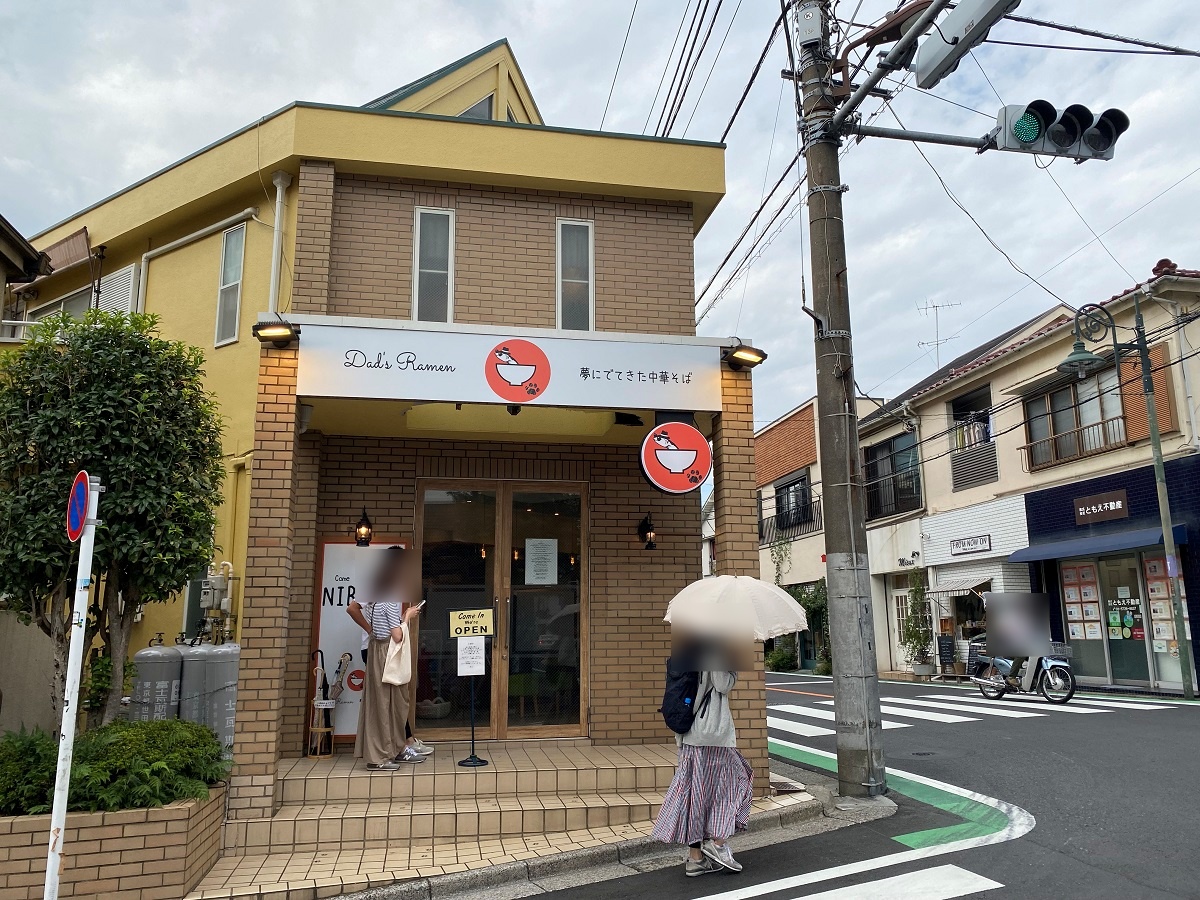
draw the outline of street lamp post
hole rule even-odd
[[[1117,341],[1116,324],[1110,312],[1100,305],[1088,304],[1079,309],[1075,317],[1075,340],[1072,351],[1057,369],[1063,373],[1076,375],[1081,379],[1109,365],[1106,359],[1086,349],[1084,340],[1100,344],[1111,332],[1115,363],[1119,365],[1122,354],[1128,352],[1137,353],[1140,363],[1150,436],[1158,505],[1169,579],[1171,599],[1184,695],[1189,700],[1194,698],[1191,649],[1187,637],[1179,584],[1180,572],[1167,491],[1153,381],[1153,372],[1138,292],[1134,292],[1135,338],[1133,342]]]

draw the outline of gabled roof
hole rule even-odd
[[[532,95],[506,38],[502,38],[437,70],[400,87],[363,105],[363,109],[442,114],[456,116],[489,96],[493,96],[493,120],[506,121],[511,110],[517,122],[539,125],[543,122]]]

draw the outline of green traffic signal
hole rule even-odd
[[[1012,126],[1012,131],[1017,140],[1025,144],[1033,143],[1041,136],[1043,125],[1039,118],[1031,111],[1027,110],[1024,114],[1020,116]]]

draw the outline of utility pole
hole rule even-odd
[[[833,671],[839,789],[843,796],[877,796],[887,791],[882,741],[875,638],[865,524],[865,504],[859,461],[856,405],[842,205],[842,185],[836,133],[828,127],[837,105],[829,90],[829,3],[825,0],[804,0],[794,8],[797,24],[797,69],[800,73],[803,151],[807,163],[808,203],[816,345],[817,410],[825,510],[826,572]],[[811,41],[814,26],[819,29],[819,40]]]

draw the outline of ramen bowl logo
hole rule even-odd
[[[518,339],[511,339],[500,343],[491,350],[484,364],[486,379],[491,390],[500,398],[511,403],[527,403],[540,397],[549,386],[551,371],[549,360],[543,350],[531,342]]]
[[[642,468],[646,478],[653,486],[667,493],[680,494],[697,490],[712,471],[712,455],[707,439],[694,426],[676,422],[653,428],[643,441],[640,457]]]

